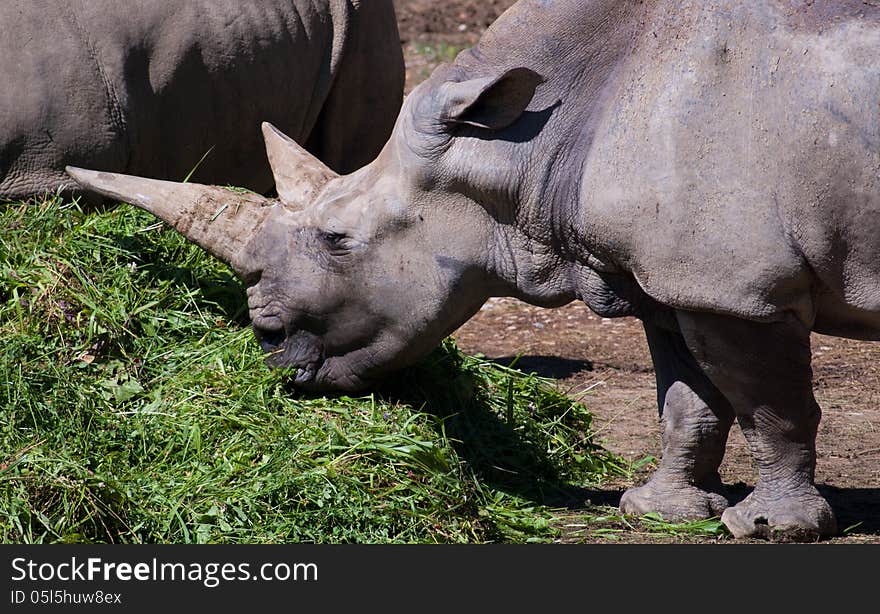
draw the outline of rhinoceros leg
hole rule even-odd
[[[728,505],[726,498],[717,492],[721,484],[718,469],[723,457],[728,433],[734,418],[733,410],[727,400],[702,372],[687,348],[681,335],[646,323],[645,328],[656,372],[658,400],[661,416],[663,451],[659,468],[645,485],[627,491],[621,501],[621,511],[631,514],[660,513],[666,520],[685,520],[705,518],[721,514]]]
[[[783,541],[808,541],[835,534],[836,523],[831,507],[813,486],[816,459],[815,440],[821,412],[813,396],[809,331],[797,321],[763,324],[720,315],[678,312],[678,319],[688,347],[705,373],[730,401],[748,443],[758,471],[758,478],[754,491],[742,502],[725,510],[721,519],[736,537],[760,537]]]

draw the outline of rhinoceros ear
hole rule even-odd
[[[456,82],[447,82],[441,86],[441,120],[448,124],[468,125],[491,130],[501,130],[513,124],[524,112],[533,98],[536,88],[545,80],[540,75],[528,68],[520,67],[507,70],[499,75]]]
[[[280,200],[291,207],[300,208],[310,205],[323,186],[338,175],[297,143],[268,122],[263,122],[262,127],[268,158],[275,180],[277,190]]]

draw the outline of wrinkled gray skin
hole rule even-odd
[[[620,507],[628,513],[658,512],[673,520],[718,515],[735,535],[810,540],[836,532],[833,512],[814,486],[815,440],[820,411],[811,390],[810,331],[868,339],[880,339],[880,10],[859,0],[770,1],[522,0],[496,22],[477,47],[437,71],[408,98],[389,143],[374,163],[351,175],[329,179],[314,199],[262,206],[249,242],[227,257],[249,285],[249,307],[256,333],[274,365],[296,367],[301,386],[317,389],[358,389],[420,357],[473,314],[490,296],[512,296],[548,308],[581,299],[602,316],[636,315],[643,321],[656,369],[664,448],[660,467],[648,483],[625,493]],[[720,493],[719,465],[734,417],[746,434],[759,474],[753,494],[732,508]],[[118,195],[126,179],[72,171],[91,188]]]
[[[338,171],[349,172],[372,160],[387,140],[402,100],[404,69],[392,0],[189,0],[182,2],[147,0],[32,0],[0,4],[0,199],[21,199],[75,186],[63,169],[70,164],[182,181],[210,149],[210,153],[193,176],[193,180],[246,187],[262,193],[272,188],[272,177],[265,163],[259,125],[264,119],[274,123]]]

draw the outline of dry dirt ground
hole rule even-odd
[[[555,310],[542,310],[511,299],[493,299],[455,335],[463,350],[503,360],[518,358],[518,366],[559,379],[559,385],[582,399],[595,415],[599,436],[607,448],[632,461],[660,454],[660,444],[653,371],[640,323],[632,319],[607,320],[594,315],[582,303]],[[868,343],[815,335],[813,341],[816,396],[824,411],[818,439],[817,483],[836,511],[843,536],[829,540],[833,543],[880,543],[880,361],[880,343]],[[514,0],[395,0],[408,70],[408,92],[440,62],[452,60],[460,49],[474,44],[485,29]],[[734,497],[742,497],[754,483],[755,476],[743,436],[734,426],[721,472]],[[622,490],[632,483],[611,484],[598,498],[603,502],[616,505]],[[624,541],[675,541],[679,539],[634,535]],[[634,483],[646,479],[646,473],[636,476]],[[691,538],[687,541],[713,541]]]
[[[407,92],[428,76],[439,63],[451,61],[461,49],[474,45],[479,39],[483,31],[506,9],[513,4],[515,0],[394,0],[407,68]]]

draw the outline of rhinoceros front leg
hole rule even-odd
[[[668,331],[646,322],[645,329],[655,368],[662,432],[662,457],[658,469],[645,485],[628,490],[621,499],[621,511],[630,514],[660,513],[666,520],[691,520],[720,515],[728,505],[727,499],[718,492],[721,485],[718,468],[723,458],[727,437],[734,418],[733,410],[727,400],[703,373],[687,348],[680,334]]]
[[[730,401],[748,443],[758,471],[758,479],[753,492],[742,502],[725,510],[722,520],[736,537],[760,537],[778,540],[813,540],[836,533],[836,523],[831,507],[813,486],[816,459],[815,440],[821,411],[813,396],[809,332],[799,321],[765,324],[713,314],[678,312],[678,320],[687,345],[706,375]]]

